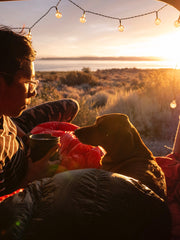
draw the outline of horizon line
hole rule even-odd
[[[162,57],[150,56],[118,56],[120,57],[109,56],[105,57],[107,56],[77,56],[75,57],[40,57],[36,59],[39,60],[110,60],[115,61],[119,60],[128,61],[159,61],[166,60]]]

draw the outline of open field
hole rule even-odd
[[[31,106],[33,106],[44,102],[51,101],[63,98],[74,98],[80,103],[80,111],[73,123],[82,126],[90,124],[95,121],[96,116],[108,113],[117,112],[127,114],[132,122],[138,130],[143,140],[153,153],[155,155],[164,155],[170,153],[172,146],[179,118],[180,108],[180,70],[174,69],[140,69],[132,68],[104,70],[98,70],[94,72],[87,68],[82,69],[82,71],[76,72],[36,72],[36,78],[40,80],[37,97],[33,99]],[[170,103],[175,99],[178,106],[174,109],[170,108]],[[164,147],[166,144],[169,148]]]

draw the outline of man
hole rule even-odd
[[[0,196],[7,194],[27,184],[33,180],[42,178],[50,175],[48,158],[53,151],[57,151],[57,145],[55,148],[51,149],[49,153],[34,164],[28,156],[27,134],[34,126],[47,121],[71,121],[77,113],[78,109],[78,105],[76,101],[69,99],[65,99],[43,104],[28,110],[24,111],[30,103],[32,97],[36,95],[36,87],[38,82],[35,78],[34,61],[36,55],[31,43],[26,37],[21,34],[13,32],[12,30],[6,27],[1,27],[0,30]]]

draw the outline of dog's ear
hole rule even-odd
[[[133,131],[132,133],[131,128],[121,128],[112,134],[114,135],[112,136],[107,137],[113,139],[113,143],[112,141],[111,144],[106,147],[108,148],[107,151],[112,154],[110,154],[114,160],[117,159],[117,161],[121,161],[127,159],[132,156],[133,156],[134,148],[135,150]]]
[[[147,147],[144,143],[138,131],[135,127],[130,121],[128,118],[129,125],[130,123],[131,133],[133,137],[134,151],[135,156],[137,157],[141,156],[141,157],[145,156],[143,157],[148,158],[150,159],[153,158],[153,154],[152,153]]]
[[[134,126],[132,129],[133,136],[134,142],[134,143],[136,147],[135,148],[135,155],[138,156],[144,157],[149,159],[153,159],[153,155],[152,153],[145,144],[142,139],[138,131]]]

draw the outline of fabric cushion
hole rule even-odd
[[[180,239],[180,162],[176,159],[176,155],[174,154],[168,154],[170,155],[160,157],[156,157],[156,160],[159,165],[162,169],[165,174],[167,186],[167,199],[169,208],[171,213],[172,221],[172,240]]]
[[[36,127],[32,129],[31,133],[34,134],[38,134],[42,133],[49,134],[60,137],[60,145],[61,164],[58,169],[57,172],[68,170],[78,169],[89,168],[100,168],[101,164],[101,159],[104,154],[102,150],[98,147],[95,147],[81,143],[74,134],[74,130],[78,128],[79,127],[75,125],[70,123],[64,122],[58,122],[52,121],[54,122],[48,122],[37,125]]]
[[[82,169],[80,170],[72,170],[57,174],[52,178],[47,178],[40,181],[36,181],[28,185],[23,191],[8,198],[0,204],[0,239],[17,240],[37,240],[41,239],[46,240],[67,239],[65,240],[80,239],[92,239],[97,240],[102,239],[107,240],[117,238],[117,239],[140,240],[146,239],[147,240],[168,240],[170,236],[170,219],[168,209],[165,202],[152,191],[138,181],[132,178],[98,169]]]

